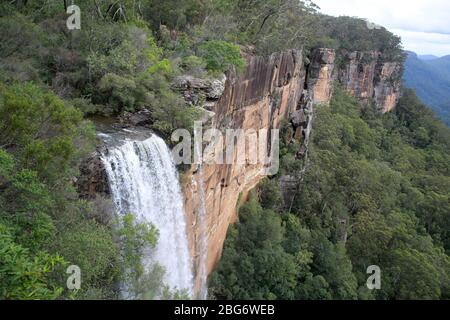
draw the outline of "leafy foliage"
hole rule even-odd
[[[2,298],[15,299],[44,299],[57,298],[63,293],[62,286],[53,272],[60,273],[60,268],[67,262],[59,253],[51,249],[52,244],[58,239],[58,229],[61,217],[60,210],[70,214],[73,210],[68,200],[72,190],[70,178],[74,173],[79,160],[89,149],[92,136],[89,125],[84,122],[79,111],[67,106],[58,98],[33,84],[16,84],[1,89],[0,95],[0,109],[5,116],[0,120],[0,127],[5,132],[1,139],[0,158],[0,223],[2,230],[1,260]]]
[[[74,172],[70,170],[76,164],[76,160],[83,156],[92,145],[86,142],[93,138],[93,128],[83,120],[81,112],[71,107],[65,106],[63,101],[51,93],[46,91],[31,83],[25,84],[15,84],[2,89],[0,95],[0,112],[4,115],[0,123],[0,129],[3,133],[0,139],[0,146],[5,149],[12,150],[24,167],[38,172],[40,177],[49,183],[57,184],[61,179],[68,178]]]
[[[35,255],[31,255],[28,249],[16,243],[13,236],[7,226],[0,224],[0,295],[1,299],[18,299],[22,300],[41,299],[55,299],[60,296],[62,292],[62,288],[49,286],[49,279],[51,272],[64,263],[63,259],[57,255],[52,256],[45,252],[39,252]]]
[[[200,53],[203,58],[206,62],[207,68],[214,72],[224,72],[228,70],[233,66],[239,70],[243,69],[245,65],[245,61],[241,58],[240,53],[239,47],[233,44],[222,41],[216,40],[212,40],[203,44],[199,47]]]

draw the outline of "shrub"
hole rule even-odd
[[[0,91],[0,113],[2,117],[0,121],[0,129],[3,133],[0,137],[0,146],[7,150],[14,150],[14,156],[18,157],[18,162],[26,168],[38,172],[40,178],[44,178],[46,182],[53,182],[60,185],[63,178],[73,176],[73,169],[80,158],[90,151],[91,144],[93,137],[93,130],[89,123],[83,121],[82,114],[79,110],[67,105],[60,99],[52,93],[47,91],[32,83],[12,85]]]
[[[199,76],[203,75],[204,71],[206,68],[206,63],[201,57],[193,56],[195,55],[191,55],[184,58],[183,59],[181,65],[182,69],[187,73],[194,75]]]
[[[10,231],[5,225],[0,223],[0,299],[56,299],[62,292],[62,288],[54,287],[50,286],[50,273],[65,262],[59,255],[50,255],[45,252],[40,252],[35,255],[31,254],[30,250],[16,243],[13,236]]]
[[[84,221],[80,219],[80,221],[62,230],[62,234],[58,238],[55,248],[55,251],[62,255],[68,263],[79,266],[81,271],[81,289],[83,292],[91,289],[105,287],[112,283],[118,276],[120,269],[118,266],[118,260],[119,252],[117,246],[114,242],[111,231],[107,227],[99,225],[93,220],[86,220]]]
[[[240,48],[236,45],[228,42],[217,40],[212,40],[204,43],[199,47],[200,54],[206,62],[207,67],[209,71],[216,72],[224,72],[234,67],[239,71],[243,70],[245,66],[245,60],[241,57],[240,52]]]

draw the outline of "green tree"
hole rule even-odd
[[[297,265],[293,256],[285,252],[282,246],[284,231],[281,219],[274,213],[268,210],[263,210],[254,199],[240,209],[240,223],[231,229],[225,246],[222,261],[211,279],[212,294],[218,299],[293,299],[296,282]]]
[[[8,227],[0,222],[0,299],[26,300],[45,299],[56,299],[62,294],[62,287],[52,286],[50,278],[51,273],[60,266],[64,264],[63,258],[57,255],[51,255],[43,251],[33,255],[28,249],[16,243]]]
[[[199,50],[201,56],[206,62],[207,67],[210,71],[215,72],[224,72],[228,70],[232,67],[236,67],[237,70],[240,71],[244,68],[245,64],[245,60],[241,58],[239,46],[224,41],[216,40],[210,40],[200,45]]]
[[[67,105],[53,94],[44,90],[32,83],[14,84],[0,90],[0,111],[4,116],[0,121],[0,129],[3,133],[0,139],[0,147],[13,152],[21,166],[36,171],[41,179],[54,186],[61,185],[61,181],[69,178],[75,174],[74,168],[78,160],[92,148],[91,140],[94,136],[94,132],[90,124],[84,121],[81,112]]]

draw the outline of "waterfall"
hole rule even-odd
[[[103,158],[111,187],[113,198],[118,215],[131,213],[135,215],[137,221],[150,222],[159,230],[159,237],[157,247],[152,250],[146,250],[142,258],[144,268],[150,268],[156,262],[165,268],[164,283],[172,289],[185,290],[193,297],[193,278],[191,258],[189,249],[185,217],[183,206],[183,200],[177,172],[170,151],[163,140],[155,135],[153,135],[145,141],[127,140],[121,145],[110,148]]]

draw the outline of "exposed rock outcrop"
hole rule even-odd
[[[331,49],[321,49],[323,48],[314,50],[312,54],[311,63],[309,67],[308,86],[312,100],[314,104],[327,104],[331,101],[333,87],[335,66],[336,52]]]
[[[375,73],[378,57],[378,53],[374,52],[353,52],[343,57],[344,65],[338,72],[338,78],[343,87],[353,95],[364,102],[368,102],[368,100],[374,96],[374,85]]]
[[[392,110],[395,106],[400,96],[401,80],[401,63],[397,62],[385,62],[381,53],[373,50],[368,52],[353,52],[345,55],[341,66],[337,71],[337,78],[346,90],[359,99],[362,105],[366,105],[372,98],[376,106],[381,112],[387,112]]]
[[[174,80],[172,85],[174,89],[181,91],[184,97],[187,102],[193,105],[198,105],[207,101],[217,101],[222,95],[225,88],[225,83],[226,79],[224,76],[220,79],[202,79],[187,75],[183,75],[178,77]]]
[[[257,131],[261,129],[275,129],[280,127],[281,121],[289,119],[289,115],[295,110],[302,94],[305,81],[305,71],[302,57],[300,52],[293,50],[284,53],[274,54],[267,58],[259,57],[250,57],[245,71],[241,74],[230,73],[227,78],[224,92],[214,108],[215,115],[213,121],[215,129],[252,129]],[[258,184],[264,176],[264,165],[260,163],[241,165],[204,165],[203,170],[198,172],[195,166],[191,172],[191,179],[184,187],[186,199],[185,208],[190,228],[190,239],[192,244],[196,243],[199,238],[199,223],[196,219],[197,211],[201,207],[198,186],[199,178],[204,181],[205,205],[207,213],[208,247],[208,272],[212,271],[221,254],[223,245],[229,225],[237,220],[236,210],[239,197],[245,198],[248,192]],[[194,257],[198,257],[197,249],[193,244],[192,248]],[[202,173],[202,177],[195,176]]]
[[[118,117],[119,123],[123,126],[133,127],[140,126],[146,126],[150,124],[151,124],[151,114],[149,110],[144,109],[144,110],[139,111],[134,113],[128,112],[124,112],[124,114]]]
[[[77,185],[78,193],[81,198],[86,199],[92,200],[100,196],[109,196],[111,191],[109,185],[106,170],[102,161],[100,157],[100,152],[96,152],[83,161],[80,166],[80,176],[77,181]]]
[[[387,62],[377,64],[377,77],[374,90],[374,96],[376,104],[380,111],[384,113],[392,111],[395,107],[397,103],[400,96],[402,67],[400,63]]]
[[[378,110],[384,113],[392,110],[397,103],[400,96],[401,80],[401,76],[402,70],[400,62],[385,62],[382,53],[376,51],[360,52],[352,52],[344,54],[338,58],[336,52],[332,49],[320,48],[312,51],[307,82],[309,93],[314,104],[327,104],[331,101],[333,87],[336,80],[350,93],[358,99],[362,106],[366,106],[370,101],[374,101]]]

